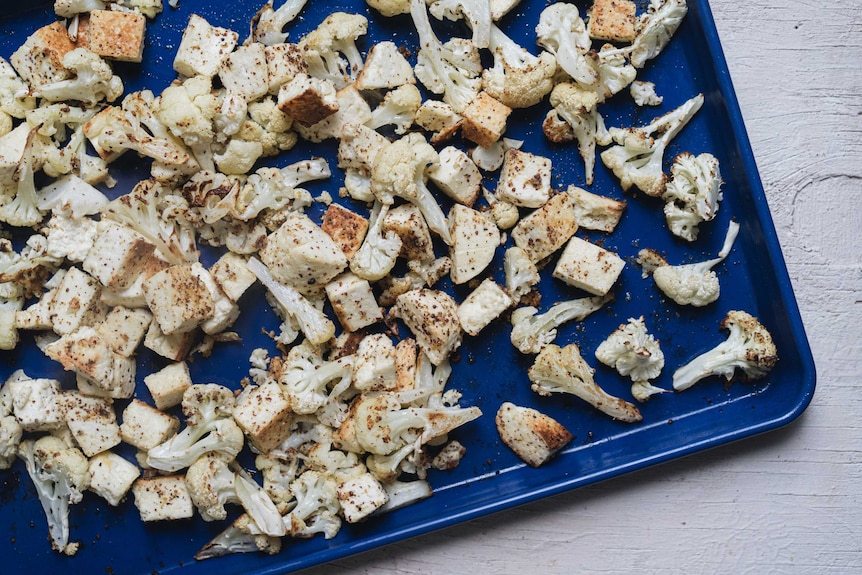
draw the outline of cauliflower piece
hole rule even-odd
[[[480,49],[489,47],[490,42],[492,18],[491,17],[490,4],[489,0],[432,0],[429,4],[429,12],[439,20],[446,19],[452,21],[465,20],[472,30],[471,43]]]
[[[78,101],[89,107],[94,106],[100,102],[105,101],[112,102],[120,97],[123,92],[123,84],[119,76],[114,75],[109,64],[96,54],[84,48],[76,48],[63,56],[63,67],[75,73],[75,78],[65,79],[52,83],[44,84],[39,87],[37,95],[52,102],[69,101]]]
[[[252,22],[252,38],[254,42],[258,42],[268,47],[285,43],[288,37],[287,33],[283,32],[284,27],[295,20],[306,4],[308,0],[285,0],[277,10],[273,8],[274,0],[267,0],[263,7],[259,10]]]
[[[102,0],[54,0],[54,11],[56,15],[62,18],[71,18],[79,14],[84,14],[98,10],[104,10],[107,4]]]
[[[428,131],[433,132],[430,139],[431,144],[437,144],[449,140],[461,126],[463,124],[463,120],[460,115],[456,113],[449,104],[436,100],[429,100],[424,101],[414,116],[414,123],[419,126]]]
[[[70,262],[79,263],[83,262],[93,245],[97,235],[98,223],[94,220],[87,218],[78,219],[55,213],[50,219],[44,231],[48,241],[48,254],[53,257],[64,258]]]
[[[401,240],[401,249],[398,255],[409,261],[415,260],[422,262],[433,260],[435,256],[431,234],[427,224],[418,207],[410,203],[406,203],[398,206],[387,213],[383,223],[383,233],[394,232]]]
[[[642,68],[648,60],[653,59],[661,53],[675,33],[687,13],[687,7],[686,0],[651,0],[646,12],[640,16],[638,23],[638,33],[629,49],[631,64],[637,68]]]
[[[98,214],[100,210],[109,200],[103,193],[75,174],[68,174],[37,190],[38,206],[40,210],[51,210],[56,215],[68,220],[72,220],[80,227],[88,226],[85,216]],[[89,242],[84,241],[85,246]]]
[[[301,39],[300,46],[308,66],[309,75],[323,79],[331,80],[338,90],[355,81],[365,64],[356,43],[359,37],[367,33],[368,20],[364,15],[341,12],[333,12],[327,16],[319,26]]]
[[[511,318],[513,327],[510,338],[514,346],[522,353],[538,353],[545,347],[553,342],[556,336],[558,327],[564,323],[571,321],[581,321],[592,313],[600,309],[613,299],[609,296],[597,297],[580,298],[554,304],[548,311],[540,314],[537,308],[531,306],[519,308],[513,311]]]
[[[14,416],[10,414],[4,414],[0,411],[0,470],[9,469],[14,462],[18,451],[18,447],[21,441],[23,433],[23,429]]]
[[[717,275],[712,269],[726,258],[732,248],[739,231],[739,224],[730,221],[723,246],[716,258],[692,264],[668,265],[660,265],[653,270],[653,278],[661,291],[679,305],[691,305],[697,307],[703,307],[717,300],[720,294],[720,285]]]
[[[249,268],[276,299],[284,312],[299,324],[299,328],[309,341],[315,345],[321,345],[333,337],[335,332],[335,326],[325,315],[293,288],[287,285],[277,282],[266,265],[252,257],[249,261]]]
[[[481,274],[490,264],[493,259],[501,239],[499,230],[491,215],[486,212],[481,212],[460,204],[455,204],[451,209],[449,216],[451,243],[449,253],[452,265],[450,275],[454,284],[463,284]]]
[[[523,296],[530,292],[533,288],[540,280],[540,276],[537,268],[535,264],[528,256],[525,250],[517,246],[512,246],[505,251],[503,264],[505,273],[505,286],[514,303],[519,302]]]
[[[400,135],[405,133],[413,123],[415,115],[422,103],[422,96],[414,84],[404,84],[386,93],[382,102],[372,111],[371,118],[365,125],[376,130],[386,126],[392,126],[395,133]]]
[[[547,462],[552,458],[573,439],[572,434],[561,424],[549,416],[535,409],[516,405],[507,401],[502,403],[495,417],[495,423],[501,439],[517,456],[533,467],[539,467]]]
[[[604,364],[615,369],[621,375],[632,379],[632,395],[640,402],[646,401],[651,395],[669,391],[652,385],[649,381],[658,377],[664,365],[664,355],[655,337],[647,331],[643,315],[638,318],[629,318],[626,324],[622,324],[603,341],[599,345],[595,351],[596,358]]]
[[[392,204],[396,196],[415,204],[421,211],[430,229],[438,235],[447,245],[451,245],[452,241],[447,220],[445,215],[426,184],[428,166],[439,163],[439,155],[420,133],[410,133],[382,148],[374,159],[371,174],[371,188],[376,198],[385,204]]]
[[[256,525],[247,514],[242,514],[228,527],[200,549],[194,556],[197,561],[238,553],[261,552],[271,555],[281,552],[281,538],[258,533]]]
[[[578,9],[575,5],[567,3],[556,3],[548,6],[540,13],[539,21],[535,29],[537,36],[537,44],[555,56],[557,63],[562,70],[578,83],[588,85],[594,85],[598,80],[596,71],[588,60],[587,55],[591,48],[591,41],[586,25],[580,15]]]
[[[478,94],[481,86],[481,63],[471,55],[465,58],[456,50],[459,46],[451,40],[445,44],[440,42],[431,27],[424,0],[411,0],[410,13],[419,37],[420,48],[414,72],[421,83],[432,93],[441,94],[444,102],[450,105],[456,113],[461,114]],[[468,43],[474,51],[478,47]]]
[[[155,469],[170,472],[174,472],[188,467],[205,453],[212,452],[222,453],[230,458],[235,457],[243,447],[244,441],[243,433],[231,416],[236,401],[230,389],[217,384],[194,384],[184,391],[182,402],[182,410],[186,418],[186,427],[172,437],[147,451],[146,460],[147,465]]]
[[[610,135],[605,128],[604,122],[597,109],[599,99],[595,92],[588,90],[573,82],[561,82],[555,86],[551,94],[550,100],[553,110],[548,114],[555,114],[564,120],[570,126],[573,136],[577,139],[579,152],[585,164],[585,180],[588,185],[593,184],[596,150],[596,142],[606,146],[611,143]],[[546,124],[543,122],[543,131]]]
[[[666,202],[664,210],[668,226],[673,234],[689,241],[697,240],[700,223],[714,219],[723,196],[721,189],[723,183],[720,173],[718,159],[706,152],[696,156],[684,151],[676,157],[671,168],[671,177],[661,198]]]
[[[336,400],[352,382],[355,359],[353,355],[344,356],[330,361],[324,360],[317,348],[309,342],[303,342],[290,350],[280,370],[278,382],[289,401],[291,410],[300,415],[315,413],[328,403]]]
[[[284,210],[300,211],[311,204],[310,192],[298,186],[307,182],[327,179],[332,175],[328,163],[320,157],[307,160],[301,160],[279,169],[275,168],[261,168],[247,178],[245,183],[240,189],[230,215],[237,220],[246,221],[252,220],[265,210],[280,212]]]
[[[685,126],[703,104],[703,95],[699,94],[684,103],[674,110],[657,118],[647,125],[642,127],[609,130],[616,144],[601,153],[601,158],[604,164],[613,171],[625,191],[633,185],[650,196],[660,196],[664,193],[668,179],[662,168],[664,152],[670,142]]]
[[[577,345],[570,344],[562,348],[554,344],[549,344],[540,351],[527,373],[532,384],[530,389],[543,396],[549,396],[553,393],[567,393],[577,396],[614,419],[629,423],[642,421],[642,415],[635,405],[605,392],[594,380],[594,369],[589,366],[583,358]]]
[[[0,57],[0,111],[10,117],[9,125],[11,129],[11,118],[23,119],[27,112],[36,108],[36,98],[30,94],[28,85],[18,74],[5,58]]]
[[[411,0],[366,0],[366,4],[380,13],[383,17],[390,17],[402,14],[407,14],[410,12]]]
[[[634,80],[630,86],[630,93],[633,99],[638,106],[659,106],[663,101],[663,97],[658,95],[655,90],[656,86],[653,82]]]
[[[552,54],[544,51],[538,57],[532,54],[509,37],[493,23],[490,29],[490,40],[489,47],[494,57],[494,66],[485,69],[482,74],[483,90],[503,104],[511,108],[527,108],[539,103],[553,88],[556,69],[556,60]]]
[[[741,378],[745,380],[755,380],[766,376],[778,361],[777,350],[771,335],[758,319],[745,311],[730,310],[720,324],[720,328],[728,331],[727,339],[712,349],[696,357],[676,370],[673,376],[673,386],[675,391],[683,391],[703,379],[713,375],[719,375],[730,381],[739,368]]]
[[[290,490],[294,496],[295,506],[283,518],[289,537],[310,537],[317,533],[323,533],[326,540],[334,537],[341,527],[341,520],[338,514],[340,510],[340,505],[337,495],[337,480],[330,475],[310,469],[301,473],[295,480],[290,483]]]
[[[203,455],[190,465],[185,475],[185,479],[189,494],[195,506],[205,521],[224,520],[227,515],[225,504],[232,503],[241,505],[250,518],[265,535],[274,536],[281,536],[285,534],[285,525],[276,506],[262,488],[238,466],[232,463],[223,454],[210,452]]]
[[[69,505],[80,503],[84,490],[89,486],[90,480],[87,458],[76,448],[67,446],[62,440],[50,435],[34,440],[28,439],[21,442],[18,448],[18,456],[23,460],[47,519],[52,548],[61,553],[71,556],[78,551],[78,543],[69,543]]]
[[[0,193],[0,222],[4,222],[13,226],[22,227],[34,226],[43,220],[44,215],[39,208],[39,200],[35,184],[34,176],[36,160],[34,156],[34,143],[36,139],[36,129],[28,132],[20,158],[15,169],[15,179],[17,183],[13,184],[15,191],[12,197],[4,197],[4,194]],[[6,136],[13,136],[15,130]]]
[[[174,135],[195,151],[203,149],[214,141],[213,121],[219,109],[217,97],[212,93],[212,78],[203,74],[186,79],[182,84],[173,84],[164,89],[159,98],[157,117],[170,131]]]
[[[449,295],[440,291],[422,288],[409,291],[398,296],[392,312],[394,316],[401,318],[413,334],[419,346],[435,366],[439,365],[449,357],[461,344],[462,332],[457,313],[458,305]]]
[[[376,90],[397,88],[406,84],[415,84],[416,80],[412,67],[395,43],[391,41],[383,41],[375,44],[369,49],[363,68],[358,75],[355,82],[357,88],[361,90]]]
[[[392,390],[396,382],[395,346],[386,334],[369,334],[360,341],[355,354],[356,358],[353,376],[353,386],[360,391],[379,391]]]

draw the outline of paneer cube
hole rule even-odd
[[[20,77],[28,83],[32,89],[70,78],[73,74],[62,65],[63,57],[75,48],[74,44],[69,38],[68,32],[62,22],[56,21],[33,32],[27,39],[10,57],[9,61]]]
[[[174,361],[180,361],[186,358],[195,344],[201,333],[197,330],[167,335],[163,333],[156,321],[152,321],[150,325],[144,340],[144,347],[153,351],[162,357]]]
[[[64,406],[60,400],[62,392],[60,382],[56,380],[44,378],[33,379],[28,377],[20,371],[12,374],[4,386],[11,399],[12,409],[16,419],[25,432],[56,430],[65,424]]]
[[[238,317],[240,312],[240,307],[223,292],[208,270],[199,265],[193,266],[193,271],[198,278],[203,282],[207,289],[213,302],[213,312],[210,317],[203,321],[200,326],[204,332],[211,335],[220,333],[230,327]]]
[[[407,260],[427,261],[434,259],[434,253],[433,242],[428,225],[420,209],[415,204],[405,203],[388,211],[382,223],[382,231],[384,235],[391,231],[398,235],[401,240],[401,247],[399,256]]]
[[[112,399],[86,396],[77,391],[67,391],[62,396],[62,402],[64,406],[66,424],[80,449],[88,458],[112,448],[121,442],[120,431],[112,401]]]
[[[366,280],[350,272],[345,272],[326,285],[326,294],[341,325],[347,332],[353,332],[383,320],[383,313],[375,298],[370,283]]]
[[[247,102],[254,101],[268,93],[270,84],[265,48],[262,43],[250,43],[250,44],[237,47],[234,51],[227,55],[220,68],[218,75],[224,87],[243,96]]]
[[[398,296],[392,312],[395,317],[399,317],[413,334],[420,348],[428,357],[434,365],[438,365],[447,359],[461,345],[462,331],[457,314],[458,305],[452,297],[442,291],[427,289],[414,289]]]
[[[228,251],[217,260],[209,270],[214,280],[225,295],[236,303],[247,289],[255,283],[257,277],[249,270],[246,258],[232,252]]]
[[[81,327],[77,331],[62,336],[42,349],[45,355],[61,364],[65,370],[72,371],[85,377],[91,382],[115,397],[130,397],[134,391],[136,364],[134,360],[115,353],[106,340],[92,327]]]
[[[156,407],[161,411],[180,404],[185,390],[191,386],[192,382],[187,364],[182,361],[178,361],[144,377],[144,383],[152,396]]]
[[[353,384],[359,391],[381,391],[394,389],[396,382],[395,347],[390,338],[385,334],[376,333],[368,335],[361,340],[356,351],[356,358],[353,371]]]
[[[194,516],[195,508],[191,498],[183,475],[163,476],[143,477],[136,480],[133,484],[131,490],[134,496],[134,501],[143,522],[167,520],[187,519]]]
[[[573,436],[564,426],[549,416],[532,408],[514,405],[510,402],[504,402],[498,410],[495,420],[497,429],[502,441],[520,458],[533,467],[538,467],[550,460],[554,455],[572,440]]]
[[[610,233],[615,229],[621,218],[627,204],[625,200],[617,200],[609,197],[596,194],[575,186],[569,186],[567,193],[573,196],[573,206],[575,213],[575,218],[579,228],[601,231]]]
[[[88,48],[93,52],[105,58],[121,61],[138,63],[142,61],[146,26],[146,17],[141,13],[109,10],[95,10],[89,13],[88,33]]]
[[[307,73],[307,65],[302,55],[302,50],[297,43],[281,43],[265,47],[265,55],[267,64],[269,81],[268,94],[277,95],[283,85],[289,83],[296,75]]]
[[[355,523],[363,519],[382,506],[388,501],[388,496],[385,490],[377,479],[369,473],[364,473],[358,476],[339,483],[336,492],[338,500],[341,505],[341,510],[345,519],[349,523]]]
[[[125,497],[134,482],[140,475],[140,469],[134,464],[112,451],[105,451],[94,456],[90,459],[88,469],[90,476],[90,484],[88,489],[103,498],[112,506],[117,506]]]
[[[352,258],[361,246],[369,226],[367,219],[338,204],[333,203],[329,205],[322,219],[321,229],[332,238],[347,258]]]
[[[327,283],[347,268],[348,260],[337,243],[306,215],[296,212],[291,212],[283,224],[274,232],[269,235],[265,246],[259,253],[262,262],[266,264],[275,279],[292,287],[304,295],[314,295],[322,293]]]
[[[580,238],[572,237],[559,259],[553,273],[553,277],[561,280],[570,285],[584,290],[593,295],[604,295],[608,293],[620,275],[625,265],[625,261],[616,254]]]
[[[123,225],[104,220],[100,225],[99,234],[82,265],[83,269],[100,281],[102,285],[118,290],[129,287],[150,264],[154,256],[155,246],[133,230]]]
[[[372,113],[368,103],[353,83],[338,90],[336,94],[338,105],[338,111],[322,120],[310,126],[306,126],[298,122],[294,127],[301,137],[309,141],[317,143],[330,138],[340,138],[349,124],[363,124],[371,120]]]
[[[633,41],[637,33],[636,16],[636,3],[630,0],[594,0],[593,6],[588,10],[589,18],[587,22],[587,32],[592,39],[624,43]]]
[[[477,166],[466,152],[454,146],[447,146],[439,151],[439,163],[431,166],[427,172],[429,179],[448,196],[457,202],[471,208],[479,197],[481,192],[482,176]]]
[[[95,326],[97,333],[106,341],[113,351],[123,357],[130,357],[135,354],[137,348],[143,340],[152,319],[152,314],[145,309],[131,309],[121,306],[117,306],[110,311],[101,323]]]
[[[540,208],[520,220],[511,233],[512,239],[517,246],[524,250],[531,261],[538,262],[554,253],[564,245],[574,234],[578,228],[574,215],[572,195],[562,193],[554,196]]]
[[[505,152],[496,193],[498,199],[521,207],[532,208],[540,208],[551,196],[551,183],[552,161],[548,158],[516,149],[510,149]]]
[[[396,381],[394,390],[399,391],[413,389],[415,384],[415,379],[417,367],[417,352],[418,350],[416,342],[413,338],[406,338],[399,341],[395,347],[395,375]]]
[[[233,410],[233,416],[238,425],[243,429],[253,446],[262,453],[267,453],[283,442],[291,434],[292,412],[290,403],[277,382],[273,381],[268,381],[258,386],[249,386],[239,395]]]
[[[452,109],[450,105],[438,100],[429,99],[424,101],[414,116],[414,123],[424,129],[433,133],[430,138],[431,144],[437,144],[450,140],[463,124],[463,118]]]
[[[461,113],[462,120],[461,131],[463,136],[467,139],[474,142],[483,148],[487,148],[499,140],[505,131],[508,117],[513,110],[482,90]]]
[[[454,204],[448,215],[452,242],[450,249],[451,266],[450,275],[454,284],[462,284],[472,279],[484,271],[493,259],[496,249],[500,244],[501,236],[498,228],[490,213],[478,211],[460,204]]]
[[[180,426],[178,418],[157,409],[138,399],[133,399],[123,411],[120,432],[122,440],[142,451],[146,451],[162,443],[177,433]]]
[[[323,120],[336,112],[339,108],[336,89],[331,81],[310,76],[301,72],[287,83],[282,85],[278,94],[278,108],[296,122],[306,126],[311,126]]]
[[[506,291],[490,278],[486,278],[479,286],[468,295],[458,308],[458,317],[464,331],[471,335],[475,336],[514,303],[512,299]]]
[[[173,69],[180,74],[187,77],[192,77],[198,75],[212,77],[217,74],[223,62],[236,46],[239,34],[231,30],[224,28],[211,26],[204,18],[196,14],[192,14],[185,29],[173,63]]]
[[[145,300],[162,332],[167,335],[190,331],[212,317],[215,310],[215,305],[210,291],[198,273],[202,266],[198,263],[177,264],[155,274],[145,281],[143,285]]]
[[[372,45],[368,52],[363,68],[357,77],[355,83],[360,90],[375,90],[392,89],[405,84],[415,84],[416,80],[412,67],[393,41],[383,41]]]
[[[70,267],[58,286],[50,305],[49,312],[52,325],[55,332],[60,335],[68,334],[83,326],[92,325],[101,321],[107,315],[107,308],[100,299],[101,287],[96,279],[76,267]]]

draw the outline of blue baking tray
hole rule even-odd
[[[192,555],[225,526],[196,520],[144,525],[129,498],[116,509],[89,493],[71,512],[71,540],[82,543],[73,559],[51,552],[41,508],[21,462],[0,475],[0,558],[24,571],[74,570],[111,573],[274,574],[305,568],[770,430],[795,420],[809,404],[815,387],[815,367],[707,0],[689,0],[689,14],[666,50],[639,73],[639,78],[654,81],[665,102],[658,108],[637,109],[625,91],[602,106],[608,126],[640,125],[701,92],[706,99],[702,110],[669,147],[665,166],[679,151],[710,152],[720,159],[725,195],[716,221],[702,225],[700,238],[693,245],[674,238],[665,227],[661,201],[639,194],[623,193],[612,174],[598,161],[592,191],[628,201],[626,213],[613,234],[577,233],[619,253],[628,262],[615,289],[614,304],[581,322],[560,328],[557,344],[578,343],[587,362],[597,367],[596,380],[611,393],[628,398],[629,383],[593,358],[596,346],[627,318],[643,315],[650,330],[660,338],[667,364],[656,385],[670,389],[673,370],[725,338],[717,326],[728,310],[741,308],[759,317],[773,335],[781,359],[767,378],[751,383],[707,379],[685,392],[658,395],[642,406],[643,423],[632,425],[612,421],[571,396],[540,397],[531,392],[526,373],[531,357],[522,356],[509,344],[509,324],[497,320],[478,337],[465,337],[449,386],[463,391],[462,405],[479,405],[485,415],[452,434],[468,448],[458,469],[428,475],[436,495],[408,508],[344,527],[334,539],[285,540],[283,552],[274,556],[250,554],[196,562]],[[144,65],[117,65],[129,91],[147,87],[159,93],[173,78],[172,59],[189,14],[198,13],[214,24],[236,30],[244,40],[258,1],[216,2],[181,0],[177,9],[168,8],[148,26]],[[672,264],[712,258],[720,248],[730,218],[740,222],[741,233],[728,259],[717,268],[723,289],[719,301],[703,309],[683,308],[664,298],[633,260],[640,248],[651,247],[665,254]],[[576,436],[568,448],[541,469],[526,468],[500,441],[492,420],[503,400],[534,407],[561,421]],[[216,382],[236,388],[247,372],[249,350],[272,343],[260,333],[279,324],[257,288],[245,296],[237,327],[244,342],[220,344],[212,359],[191,363],[195,382]],[[370,14],[369,35],[359,43],[363,53],[374,42],[390,38],[416,55],[417,39],[407,16],[386,20],[370,13],[362,0],[310,1],[298,20],[288,27],[292,42],[317,25],[330,11],[341,10]],[[523,149],[552,158],[555,186],[583,185],[583,165],[574,145],[549,146],[539,126],[548,108],[547,101],[529,110],[512,114],[507,136],[524,140]],[[27,3],[0,1],[0,54],[7,58],[35,28],[55,20],[48,1]],[[19,350],[2,353],[0,378],[20,367],[33,377],[55,377],[71,388],[74,379],[40,354],[25,335]],[[545,2],[525,0],[500,23],[515,40],[535,51],[534,27]],[[270,163],[281,166],[316,155],[328,158],[334,172],[332,180],[308,186],[313,195],[325,190],[336,196],[341,179],[334,162],[335,144],[300,145]],[[112,169],[119,183],[109,194],[123,193],[148,173],[147,162],[127,156]],[[542,311],[557,301],[585,295],[546,276],[540,286]],[[137,379],[161,365],[160,359],[141,353]],[[440,36],[469,34],[465,28],[432,21]],[[489,273],[501,279],[501,250]],[[460,300],[468,288],[443,285]],[[149,399],[144,385],[138,385],[138,397]],[[583,13],[589,3],[578,1]]]

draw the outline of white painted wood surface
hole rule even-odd
[[[314,569],[314,575],[353,573],[443,575],[615,573],[756,574],[787,573],[862,574],[862,324],[862,159],[862,3],[858,0],[711,0],[712,8],[818,368],[818,386],[811,405],[795,424],[762,436],[521,507]]]

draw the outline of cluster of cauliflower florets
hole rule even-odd
[[[392,40],[359,51],[369,23],[364,15],[335,12],[294,44],[283,29],[301,13],[306,0],[266,3],[254,18],[248,40],[191,14],[172,64],[178,79],[158,93],[146,90],[126,94],[111,61],[141,62],[147,21],[162,11],[160,0],[56,1],[57,22],[36,31],[0,68],[0,223],[34,231],[18,251],[7,237],[0,238],[0,349],[15,349],[21,331],[30,331],[44,354],[75,375],[75,389],[17,371],[0,387],[0,469],[21,457],[45,507],[53,547],[70,555],[78,549],[69,539],[69,508],[89,489],[115,506],[131,491],[144,522],[200,516],[209,521],[226,519],[228,503],[244,513],[198,554],[199,559],[255,549],[276,553],[282,537],[334,536],[341,526],[428,496],[427,470],[453,468],[465,449],[448,434],[482,415],[478,407],[460,407],[460,393],[447,389],[451,359],[465,335],[474,336],[510,311],[512,344],[522,353],[537,355],[528,375],[536,394],[572,393],[621,422],[643,419],[636,405],[602,391],[576,345],[554,345],[557,328],[605,307],[625,263],[616,253],[575,235],[578,229],[613,232],[627,204],[574,186],[554,190],[551,159],[531,153],[504,134],[512,110],[551,102],[542,129],[553,142],[576,141],[592,184],[597,144],[608,148],[599,156],[622,182],[665,200],[669,230],[693,242],[699,223],[713,219],[721,199],[719,165],[711,154],[677,156],[669,176],[663,172],[663,150],[702,105],[702,95],[643,127],[606,129],[598,106],[627,87],[639,106],[662,103],[654,85],[636,80],[637,71],[664,49],[686,14],[685,0],[654,0],[640,17],[633,2],[596,0],[585,20],[573,4],[555,3],[544,10],[535,29],[541,52],[536,56],[507,36],[496,23],[518,0],[367,0],[384,17],[409,14],[420,40],[414,66]],[[249,377],[241,391],[191,381],[187,361],[239,336],[232,331],[243,295],[258,281],[282,322],[274,338],[279,354],[253,350]],[[709,374],[763,376],[776,360],[769,332],[746,312],[731,312],[723,324],[732,334],[726,343],[676,372],[673,387],[681,390]],[[632,395],[640,402],[662,390],[651,384],[664,366],[664,356],[640,317],[620,326],[596,351],[597,359],[632,379]],[[535,410],[505,402],[495,416],[502,440],[530,465],[542,465],[572,438],[566,428]],[[680,304],[706,305],[718,298],[718,280],[711,268],[727,257],[738,229],[733,223],[717,260],[675,267],[647,249],[639,259],[668,297]],[[325,193],[314,199],[302,184],[332,176],[328,162],[315,157],[280,168],[260,167],[262,160],[306,143],[337,140],[337,168],[345,174],[340,196],[368,206],[367,217]],[[100,189],[114,187],[110,164],[126,152],[150,159],[150,177],[111,200]],[[549,260],[554,278],[588,294],[540,311],[532,295]],[[428,17],[467,22],[469,37],[439,40]],[[135,355],[141,345],[165,359],[165,367],[141,377]],[[236,460],[244,447],[254,452],[262,486]],[[471,286],[462,302],[434,286],[447,276],[453,284]],[[488,271],[508,234],[513,242],[503,253],[503,286]],[[222,255],[209,268],[200,261],[199,244],[217,247]],[[316,202],[329,206],[319,224],[305,210]],[[122,442],[138,450],[135,464],[115,452]],[[154,404],[136,398],[135,385],[142,379]],[[396,318],[410,334],[393,340]],[[52,182],[37,188],[39,171]]]

